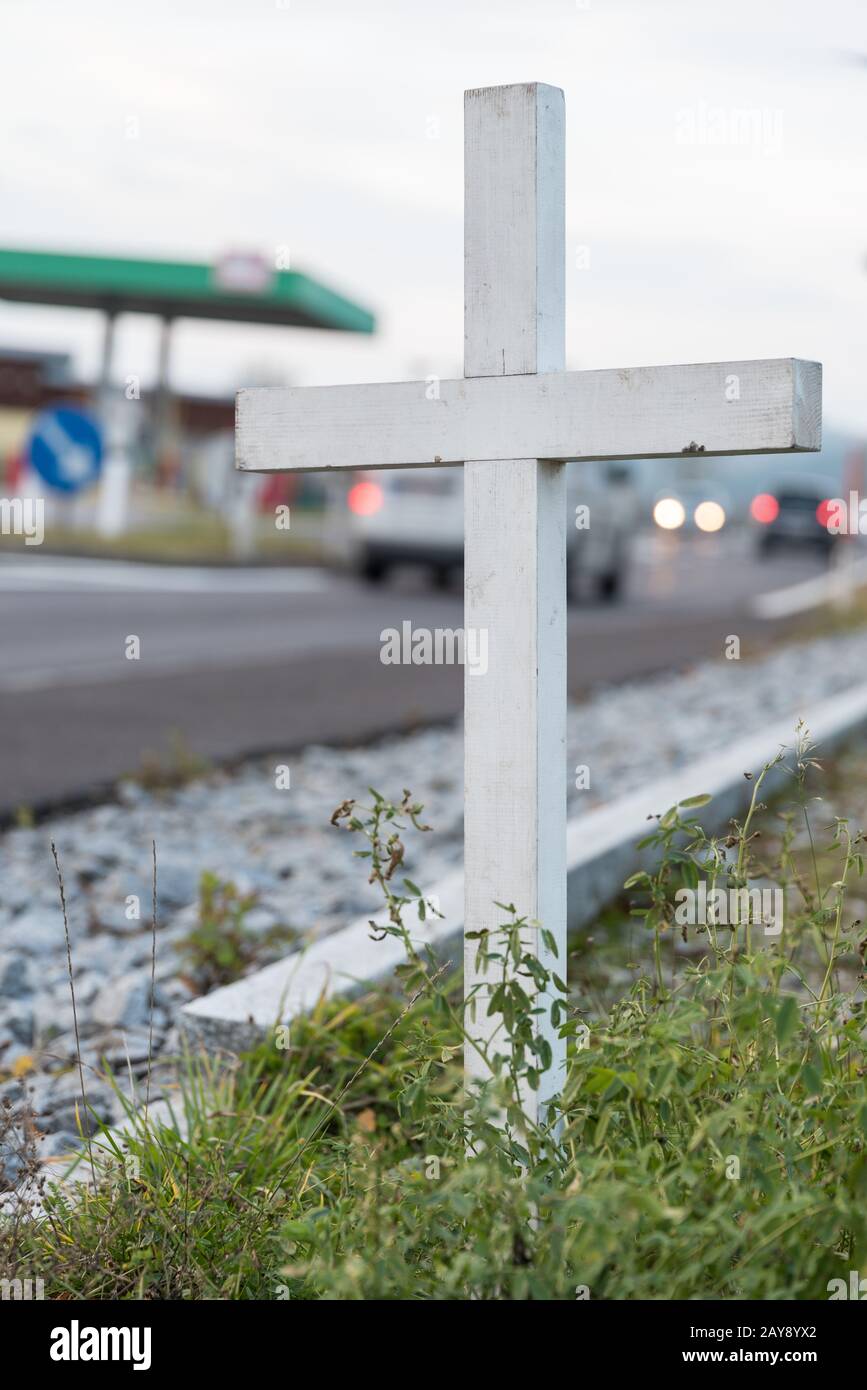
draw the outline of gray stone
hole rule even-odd
[[[51,1115],[51,1132],[66,1131],[77,1135],[79,1126],[85,1136],[92,1136],[104,1125],[112,1122],[114,1118],[114,1109],[101,1095],[93,1093],[88,1087],[86,1108],[81,1099],[71,1100],[54,1110]]]
[[[270,912],[276,924],[291,925],[302,901],[306,904],[307,900],[304,884],[288,888],[284,886],[263,894],[257,904],[257,909]]]
[[[190,860],[177,857],[168,858],[160,855],[158,845],[157,864],[157,888],[158,910],[161,914],[167,909],[178,909],[197,901],[199,893],[200,872]]]
[[[32,956],[40,956],[59,949],[65,950],[65,939],[62,917],[59,906],[50,913],[34,909],[30,909],[18,915],[0,929],[0,948],[7,952],[22,952]]]
[[[149,931],[129,940],[129,945],[127,971],[141,971],[149,976],[153,946],[151,933]],[[156,952],[158,959],[160,954],[160,943],[158,935]]]
[[[73,951],[74,970],[92,971],[105,975],[123,974],[131,967],[137,950],[136,945],[128,940],[122,940],[105,933],[97,933],[77,943]]]
[[[8,1184],[13,1187],[24,1172],[26,1161],[17,1144],[13,1145],[3,1141],[0,1145],[0,1190]]]
[[[40,1114],[48,1113],[70,1099],[81,1095],[81,1079],[78,1067],[74,1059],[74,1038],[72,1048],[63,1048],[70,1053],[68,1063],[62,1070],[47,1074],[43,1073],[32,1077],[31,1086],[34,1109]],[[85,1066],[85,1078],[89,1075]]]
[[[0,1046],[4,1041],[17,1044],[26,1049],[32,1046],[34,1029],[33,1008],[24,1001],[17,1001],[10,1007],[4,1007],[0,1012]],[[10,1064],[10,1058],[6,1050],[2,1054],[2,1064],[7,1068]]]
[[[151,798],[149,793],[138,783],[132,780],[123,780],[116,786],[116,793],[123,806],[132,808],[145,805]]]
[[[160,928],[157,939],[168,939],[173,940],[180,936],[188,934],[199,923],[199,909],[198,904],[190,904],[172,915]]]
[[[110,828],[106,826],[106,831],[101,834],[91,833],[87,839],[87,848],[89,855],[101,865],[103,872],[117,864],[126,857],[124,842],[117,837],[116,830],[112,833]],[[112,810],[112,818],[116,817],[116,811]]]
[[[48,1159],[69,1158],[75,1157],[81,1148],[82,1142],[80,1138],[75,1132],[59,1132],[47,1133],[39,1146],[39,1157],[43,1162]]]
[[[167,1009],[171,1012],[177,1007],[187,1002],[194,997],[195,991],[187,981],[177,976],[177,963],[170,968],[167,966],[165,975],[161,980],[158,973],[157,978],[160,979],[161,995]]]
[[[297,872],[297,857],[286,845],[278,845],[269,852],[268,861],[269,869],[281,882],[291,877]]]
[[[136,935],[151,929],[152,915],[152,882],[141,875],[114,872],[94,889],[90,898],[90,908],[96,922],[103,928],[112,933],[129,936]],[[134,897],[138,902],[131,902]]]
[[[281,923],[275,913],[264,907],[256,906],[246,913],[243,920],[245,930],[255,935],[265,935]]]
[[[147,975],[136,971],[131,971],[106,984],[93,1001],[91,1015],[94,1021],[106,1027],[144,1030],[148,1029],[151,1010],[151,983]],[[155,1020],[165,1023],[162,1007],[163,996],[160,984],[156,982],[154,989]]]
[[[20,954],[8,954],[0,955],[0,999],[19,999],[33,993],[33,978],[31,965],[28,958]]]
[[[105,876],[107,865],[94,854],[87,854],[79,857],[72,872],[74,877],[80,885],[89,885],[98,881]]]
[[[18,914],[32,905],[33,895],[32,884],[25,880],[20,880],[10,876],[4,880],[3,889],[3,905],[10,915]]]
[[[47,1046],[56,1037],[73,1031],[75,1020],[71,999],[68,994],[43,991],[36,995],[33,1002],[34,1045]],[[85,1021],[80,1018],[80,1031]]]
[[[84,971],[74,970],[74,982],[76,1006],[86,1010],[106,984],[105,972],[92,970]]]
[[[124,1074],[128,1065],[135,1070],[146,1064],[150,1058],[153,1063],[160,1048],[163,1032],[155,1028],[153,1042],[153,1051],[151,1051],[149,1033],[141,1031],[128,1031],[121,1033],[119,1041],[114,1042],[103,1051],[104,1062],[113,1069]]]

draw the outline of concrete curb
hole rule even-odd
[[[752,792],[744,772],[756,773],[793,739],[796,720],[793,716],[659,779],[651,785],[567,823],[568,923],[571,932],[587,924],[620,890],[625,879],[645,858],[634,846],[649,831],[648,818],[693,795],[709,794],[713,801],[700,812],[705,828],[719,830],[744,806]],[[302,951],[182,1007],[177,1021],[187,1038],[212,1050],[238,1051],[253,1044],[276,1026],[309,1011],[320,997],[351,996],[370,984],[388,979],[405,956],[400,942],[389,936],[380,941],[371,940],[369,918],[364,916]],[[867,685],[862,685],[822,702],[803,715],[821,756],[867,726]],[[455,871],[427,892],[444,916],[409,925],[418,941],[429,941],[439,956],[462,960],[463,872]],[[784,765],[774,771],[767,784],[769,791],[780,790],[788,776]]]

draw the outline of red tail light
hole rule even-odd
[[[830,499],[824,499],[819,504],[816,510],[816,519],[822,527],[827,528],[831,513],[831,503]]]
[[[754,520],[763,524],[769,524],[775,520],[779,513],[779,503],[773,495],[765,493],[756,496],[751,503],[750,512]]]
[[[383,490],[377,483],[370,481],[360,481],[352,486],[347,495],[347,503],[350,509],[355,515],[368,516],[377,512],[383,505]]]

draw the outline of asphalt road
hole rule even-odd
[[[349,743],[451,717],[462,707],[462,670],[448,666],[384,666],[380,660],[380,632],[409,618],[416,627],[459,627],[462,622],[462,593],[428,591],[418,576],[399,577],[393,585],[377,590],[324,570],[205,570],[52,559],[34,553],[0,563],[0,815],[24,806],[40,810],[97,794],[153,753],[165,762],[174,736],[191,752],[217,762],[260,752],[285,754],[316,741]],[[662,536],[639,544],[624,598],[617,604],[582,603],[569,609],[569,689],[575,695],[604,683],[682,667],[703,656],[720,654],[730,632],[754,641],[779,629],[750,613],[755,594],[783,588],[819,572],[819,562],[799,555],[761,563],[738,538],[703,538],[670,543]],[[124,655],[130,635],[141,641],[138,661]]]

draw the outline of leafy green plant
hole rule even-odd
[[[481,1044],[465,1011],[456,974],[427,947],[418,928],[430,905],[401,871],[406,833],[428,832],[409,793],[393,804],[374,791],[367,806],[345,801],[332,819],[352,834],[386,905],[386,924],[370,930],[399,936],[407,953],[393,992],[379,990],[361,1000],[324,1002],[291,1028],[291,1045],[280,1051],[271,1040],[227,1070],[188,1057],[178,1098],[178,1124],[166,1131],[131,1113],[137,1176],[69,1199],[47,1196],[48,1220],[24,1223],[5,1262],[46,1278],[47,1290],[85,1297],[158,1297],[398,1299],[824,1299],[831,1280],[867,1267],[867,1095],[862,983],[867,937],[846,901],[863,868],[860,834],[837,816],[824,828],[811,784],[820,770],[801,729],[792,760],[776,759],[755,779],[748,813],[718,837],[705,832],[697,817],[706,798],[694,798],[658,817],[642,848],[651,865],[630,879],[631,905],[618,924],[608,913],[605,930],[621,935],[631,984],[604,993],[554,978],[526,948],[528,922],[508,903],[497,930],[477,938],[477,949],[498,979],[488,1004],[493,1026]],[[683,891],[703,884],[737,893],[768,880],[785,898],[781,929],[770,931],[751,901],[738,922],[678,920]],[[550,1060],[539,1038],[540,1010],[568,1040],[568,1073],[558,1102],[539,1124],[528,1122],[521,1099],[543,1078]],[[465,1088],[459,1054],[466,1045],[482,1049],[490,1078],[470,1093]],[[787,770],[792,784],[782,805],[760,802],[768,779]]]
[[[188,934],[174,944],[181,955],[185,976],[199,993],[205,993],[239,978],[261,962],[263,955],[276,947],[290,945],[298,936],[292,928],[278,925],[263,933],[253,932],[245,925],[246,917],[258,902],[258,893],[240,893],[235,884],[206,870],[201,876],[199,890],[198,921]]]

